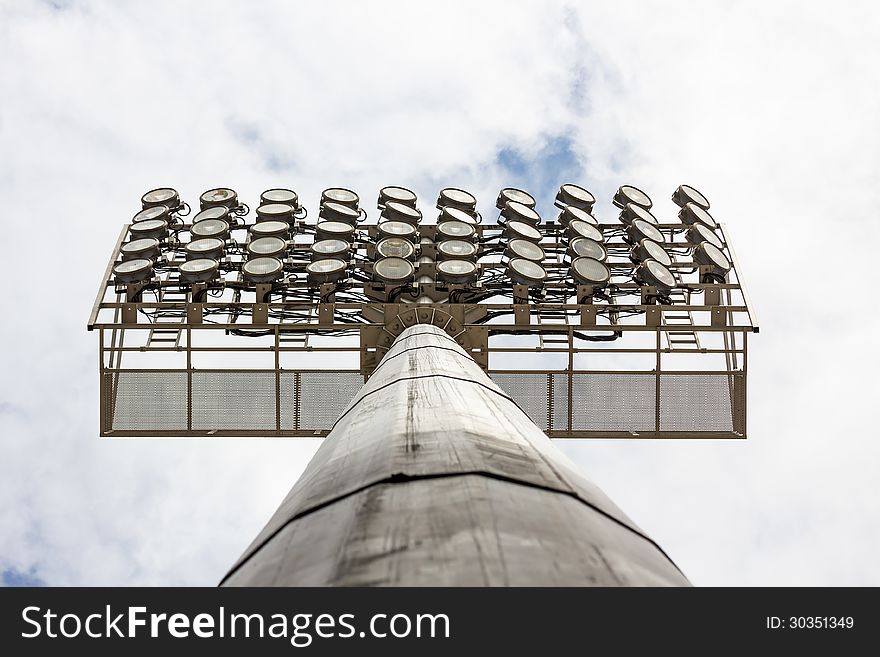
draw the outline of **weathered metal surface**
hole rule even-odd
[[[417,325],[402,332],[376,371],[346,409],[280,508],[223,581],[223,585],[687,585],[687,580],[658,547],[559,451],[528,417],[447,334],[433,326]]]

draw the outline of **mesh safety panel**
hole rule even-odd
[[[546,431],[548,427],[548,373],[544,372],[514,373],[493,372],[490,376],[499,386],[506,393],[514,400],[539,428]]]
[[[733,412],[731,390],[735,376],[731,375],[710,373],[700,374],[667,374],[661,374],[661,430],[670,431],[733,431]]]
[[[194,430],[238,430],[242,429],[263,430],[272,430],[276,429],[275,404],[275,371],[194,371],[193,375],[192,392],[192,426]]]
[[[127,371],[123,370],[116,373],[103,373],[102,379],[105,408],[110,415],[109,428],[116,430],[187,430],[187,372],[166,371],[152,372]]]
[[[572,430],[639,431],[653,431],[655,427],[655,406],[656,380],[654,374],[620,373],[585,373],[575,372],[572,376]]]
[[[299,391],[299,429],[328,429],[337,419],[365,382],[359,372],[341,371],[327,371],[325,372],[301,372]]]

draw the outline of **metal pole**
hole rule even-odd
[[[558,586],[689,585],[685,577],[656,544],[575,467],[512,400],[479,367],[454,340],[437,327],[421,324],[406,329],[338,420],[301,477],[270,521],[220,584],[225,586],[492,585]]]

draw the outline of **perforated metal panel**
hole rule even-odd
[[[550,375],[546,372],[508,373],[495,372],[491,374],[492,379],[511,397],[539,428],[545,431],[549,428],[548,423],[548,383]]]
[[[626,373],[583,373],[575,372],[572,378],[572,430],[631,431],[640,432],[654,430],[656,421],[656,378],[654,374]]]
[[[276,430],[275,374],[271,371],[226,371],[194,371],[192,377],[192,429],[198,431],[229,430],[249,429],[256,430]]]
[[[103,373],[102,378],[102,395],[105,401],[105,406],[110,412],[111,421],[103,424],[113,430],[139,431],[144,432],[181,429],[187,429],[187,372],[161,371],[140,371],[124,370],[117,373]]]
[[[717,374],[674,374],[666,373],[661,376],[661,430],[676,431],[733,431],[737,399],[734,388],[735,375]]]
[[[331,371],[317,372],[301,373],[300,390],[300,428],[304,429],[325,430],[329,429],[365,382],[360,372],[335,372]]]

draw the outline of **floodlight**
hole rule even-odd
[[[437,268],[438,279],[443,282],[450,283],[467,283],[476,281],[478,274],[478,268],[476,264],[467,260],[453,259],[449,259],[438,263]]]
[[[578,237],[569,241],[568,250],[569,254],[574,258],[583,257],[588,257],[604,262],[607,257],[607,251],[603,244],[598,241],[584,237]]]
[[[596,226],[600,225],[597,219],[587,211],[575,206],[564,206],[558,217],[560,224],[566,227],[572,221],[582,221]]]
[[[634,244],[639,242],[643,239],[647,238],[659,243],[665,243],[665,238],[660,230],[653,224],[641,219],[635,219],[626,229],[626,234],[630,243]]]
[[[269,236],[285,238],[290,234],[290,225],[284,221],[268,220],[250,226],[249,231],[252,238],[271,237]]]
[[[518,203],[534,210],[536,203],[535,199],[525,191],[514,188],[503,188],[500,192],[496,202],[496,207],[502,211],[507,203]]]
[[[149,280],[152,275],[153,261],[146,258],[136,258],[138,259],[124,260],[113,267],[114,280],[119,283],[131,283]]]
[[[723,244],[721,240],[714,231],[704,224],[699,222],[693,224],[686,232],[686,238],[688,242],[696,246],[703,242],[709,242],[718,248],[722,248]]]
[[[650,211],[643,207],[632,203],[628,203],[621,212],[619,217],[622,223],[629,225],[636,219],[640,219],[654,225],[659,225],[658,221]]]
[[[204,192],[200,197],[200,209],[204,210],[209,207],[223,207],[231,209],[238,207],[239,203],[237,194],[234,190],[227,188],[216,188]]]
[[[242,266],[241,271],[244,278],[250,282],[261,283],[275,281],[283,275],[283,264],[281,260],[275,257],[257,257],[248,260]],[[274,238],[263,238],[266,239],[276,239]]]
[[[476,198],[471,194],[464,190],[456,188],[445,188],[440,191],[436,207],[440,209],[447,207],[455,208],[463,210],[471,214],[476,214]]]
[[[347,223],[351,225],[355,225],[361,217],[360,211],[356,208],[340,203],[334,201],[331,201],[321,204],[319,211],[319,218],[329,221],[334,221]]]
[[[613,199],[613,204],[622,209],[629,203],[641,206],[647,209],[651,209],[652,201],[648,195],[636,187],[629,185],[622,185],[617,191]]]
[[[131,241],[125,244],[121,248],[121,253],[123,260],[140,259],[154,259],[160,254],[160,245],[159,240],[152,238],[143,238]]]
[[[415,268],[411,262],[402,258],[396,257],[386,257],[378,260],[374,263],[373,270],[373,278],[387,283],[402,283],[410,280],[414,276]]]
[[[477,247],[473,242],[462,240],[451,239],[440,242],[437,246],[438,259],[462,259],[466,260],[476,257],[478,251]]]
[[[220,239],[225,239],[229,234],[230,227],[229,223],[221,219],[205,219],[193,224],[190,228],[190,233],[194,238],[213,237]]]
[[[678,215],[682,222],[689,225],[697,223],[701,223],[713,229],[717,228],[717,223],[711,215],[705,209],[694,203],[688,203],[679,211]]]
[[[208,219],[218,219],[227,221],[229,213],[229,208],[218,206],[216,207],[209,207],[197,213],[193,216],[192,223],[195,224]]]
[[[376,226],[381,237],[402,237],[411,240],[415,240],[417,233],[415,226],[405,222],[399,221],[383,221]]]
[[[731,263],[722,250],[709,242],[703,242],[694,248],[693,255],[694,260],[700,264],[711,268],[710,274],[714,277],[722,279],[731,268]]]
[[[250,241],[247,245],[247,252],[252,257],[260,256],[279,257],[286,252],[288,245],[287,241],[278,237],[263,237]]]
[[[533,261],[538,262],[542,261],[545,257],[545,252],[538,244],[524,239],[511,239],[507,245],[504,254],[508,259],[518,258],[522,258]]]
[[[506,272],[508,277],[515,283],[531,286],[541,286],[547,277],[547,273],[539,263],[523,258],[515,258],[509,261]]]
[[[631,250],[630,257],[633,262],[641,262],[649,259],[654,260],[667,267],[672,264],[672,258],[661,244],[649,238],[644,238],[637,243]]]
[[[665,266],[655,260],[647,259],[637,266],[633,274],[634,279],[640,284],[654,286],[662,293],[668,293],[676,284],[676,279],[670,270]]]
[[[524,239],[536,243],[540,242],[542,238],[541,232],[533,226],[527,223],[519,221],[508,221],[505,226],[504,233],[509,239]]]
[[[331,202],[347,206],[355,210],[359,210],[359,196],[351,190],[344,188],[328,188],[322,192],[320,205],[324,205]]]
[[[264,191],[261,195],[260,200],[261,205],[280,204],[284,204],[292,206],[296,211],[300,207],[297,194],[292,190],[281,188],[275,188]]]
[[[577,283],[597,287],[604,287],[608,282],[611,276],[609,268],[602,262],[596,259],[589,257],[578,257],[572,261],[569,272],[571,276]]]
[[[473,225],[478,223],[475,215],[454,207],[447,206],[442,208],[437,221],[440,224],[450,221],[456,221]]]
[[[516,201],[512,201],[506,203],[501,212],[501,216],[508,221],[520,221],[535,226],[541,221],[540,215],[531,207]]]
[[[347,264],[344,260],[337,258],[324,258],[310,263],[306,268],[307,277],[310,283],[316,283],[335,282],[345,278],[347,274],[346,270]]]
[[[185,261],[179,265],[179,273],[181,281],[190,282],[208,282],[216,279],[218,275],[219,266],[216,260],[209,258],[199,258]]]
[[[409,260],[415,256],[415,247],[412,242],[404,238],[398,237],[388,237],[379,241],[376,245],[375,251],[377,258],[390,257],[397,257]]]
[[[172,188],[159,188],[149,191],[142,196],[141,202],[144,209],[155,206],[166,206],[170,210],[174,210],[181,206],[181,202],[178,192]]]
[[[450,220],[437,225],[437,231],[439,235],[445,238],[470,239],[474,237],[476,231],[473,225],[459,221]]]
[[[688,203],[692,203],[708,211],[710,204],[704,195],[694,188],[688,185],[682,184],[674,192],[672,196],[673,202],[680,207],[685,207]]]
[[[603,242],[603,235],[600,229],[594,225],[582,220],[571,220],[566,227],[566,234],[570,240],[580,237],[584,237],[599,242]]]
[[[204,258],[217,259],[222,258],[224,250],[224,242],[216,238],[204,238],[191,241],[185,247],[186,256],[188,260]]]
[[[316,226],[316,239],[320,240],[327,239],[341,239],[348,242],[352,242],[355,230],[355,226],[347,222],[333,221],[319,221]]]
[[[388,201],[385,205],[381,215],[384,219],[404,222],[415,225],[421,221],[422,217],[422,213],[412,206],[395,201]]]
[[[388,202],[397,202],[415,208],[417,201],[417,197],[415,193],[408,189],[397,186],[388,186],[381,189],[379,193],[379,197],[377,203],[379,209],[382,209]]]
[[[324,259],[329,257],[338,258],[346,258],[351,248],[351,244],[345,240],[339,239],[324,239],[313,243],[310,248],[313,261]]]
[[[133,239],[149,238],[164,239],[168,234],[168,222],[162,219],[149,219],[135,223],[130,226],[129,231]]]
[[[561,186],[554,203],[558,207],[563,208],[567,206],[575,207],[588,213],[592,212],[592,209],[595,202],[595,197],[587,190],[575,184],[568,183]]]
[[[289,222],[293,221],[296,210],[295,206],[285,203],[269,203],[258,206],[256,209],[257,222],[272,221],[280,221]]]
[[[135,214],[132,219],[132,223],[136,223],[147,220],[154,219],[158,219],[169,220],[170,209],[164,205],[154,205],[145,208]]]

